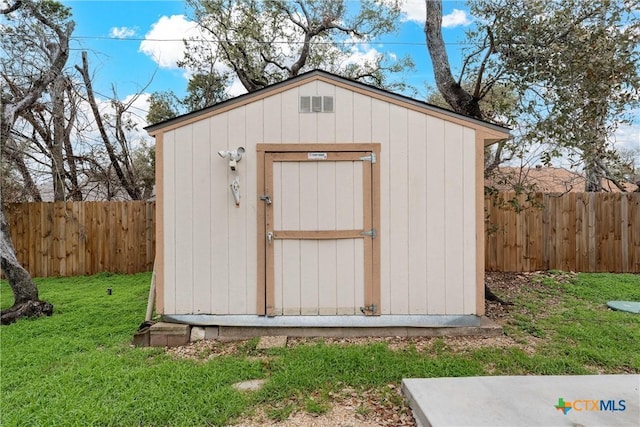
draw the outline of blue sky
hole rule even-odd
[[[171,89],[180,96],[184,94],[187,83],[187,77],[184,70],[177,68],[175,62],[182,57],[183,44],[180,40],[193,31],[194,24],[188,20],[189,11],[184,1],[161,1],[151,0],[129,1],[71,0],[61,0],[71,8],[76,26],[71,45],[74,54],[68,66],[80,63],[80,52],[86,49],[89,53],[89,64],[94,76],[94,90],[105,99],[112,97],[114,87],[119,99],[125,99],[133,94],[143,91],[147,93]],[[360,48],[363,56],[369,48],[378,51],[411,56],[417,69],[403,77],[418,90],[417,98],[424,98],[427,85],[434,86],[433,75],[423,32],[425,9],[424,0],[404,0],[405,17],[397,34],[383,36]],[[444,0],[443,5],[443,33],[454,70],[461,63],[464,32],[473,21],[465,0]],[[627,148],[640,148],[640,125],[622,127],[616,136],[620,144]],[[140,119],[146,115],[146,95],[134,104]],[[233,94],[243,93],[237,83],[232,89]],[[635,122],[640,123],[640,116]]]
[[[119,96],[123,97],[140,90],[151,81],[147,92],[170,89],[180,94],[185,90],[187,81],[183,71],[175,67],[175,60],[181,58],[182,44],[179,40],[186,35],[189,28],[187,7],[183,1],[118,1],[64,0],[64,4],[71,7],[76,26],[71,47],[78,55],[81,50],[89,50],[90,67],[95,71],[95,89],[110,96],[114,84]],[[408,0],[405,5],[407,20],[403,22],[398,34],[387,35],[371,43],[371,48],[381,51],[388,51],[401,55],[410,54],[417,66],[417,71],[407,76],[420,92],[424,93],[424,83],[431,84],[433,80],[423,32],[424,0]],[[447,43],[462,39],[464,30],[471,21],[464,1],[444,1],[444,10],[446,27],[444,33]],[[461,55],[452,52],[452,62]],[[423,22],[414,22],[412,18]],[[460,47],[454,44],[453,49]]]

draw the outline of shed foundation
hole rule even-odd
[[[150,336],[149,345],[153,347],[172,347],[184,345],[189,343],[190,339],[191,326],[186,324],[160,322],[151,326],[150,331]]]
[[[503,335],[503,328],[486,317],[470,316],[436,316],[366,317],[351,318],[346,316],[305,318],[306,317],[281,317],[271,318],[258,316],[176,315],[165,317],[156,335],[167,339],[166,344],[163,338],[157,338],[154,342],[152,330],[152,345],[168,346],[170,341],[176,345],[182,345],[189,341],[196,341],[202,339],[214,339],[229,340],[250,338],[260,336],[317,337],[337,337],[341,338],[360,337],[427,337],[450,336],[479,336],[490,337]],[[170,325],[189,328],[190,332],[180,332],[184,329],[171,329]]]

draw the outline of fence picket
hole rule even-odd
[[[520,212],[515,211],[489,197],[485,198],[486,225],[485,254],[485,268],[489,271],[532,271],[550,269],[596,272],[625,272],[640,273],[640,193],[569,193],[560,195],[539,193],[534,196],[535,204],[543,208],[531,207]],[[9,204],[5,211],[10,225],[12,238],[18,258],[34,277],[88,275],[104,271],[123,273],[133,273],[152,270],[155,256],[155,202],[126,201],[122,202],[77,202]],[[504,192],[498,195],[499,200],[507,202],[517,196],[513,193]],[[521,204],[525,198],[518,196]]]
[[[33,277],[89,275],[104,271],[123,273],[134,273],[152,270],[155,247],[155,238],[153,231],[154,202],[126,201],[124,202],[68,202],[8,204],[5,212],[11,229],[12,240],[16,250],[17,257]]]
[[[541,269],[551,269],[593,272],[640,272],[640,193],[568,193],[564,194],[536,194],[535,200],[542,203],[542,209],[531,207],[519,213],[506,213],[495,207],[491,197],[486,197],[487,223],[485,264],[488,271],[533,271]],[[509,200],[515,197],[515,193],[504,192],[498,196],[503,200]],[[524,257],[519,256],[519,248],[526,248]],[[528,242],[532,237],[536,242]]]

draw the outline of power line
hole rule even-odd
[[[217,40],[207,39],[165,39],[149,38],[129,37],[125,38],[110,36],[72,36],[71,39],[88,40],[130,41],[140,42],[144,41],[157,42],[177,42],[192,41],[212,43],[221,43]],[[369,45],[373,44],[394,45],[421,46],[426,46],[426,41],[422,42],[394,41],[372,40],[366,41],[314,41],[310,44],[329,45]],[[257,41],[253,40],[252,43],[261,44],[305,44],[301,41]],[[445,45],[475,45],[470,42],[445,42]],[[238,41],[229,41],[229,43],[234,43]]]

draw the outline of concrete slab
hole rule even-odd
[[[430,426],[568,426],[573,427],[640,426],[640,375],[595,375],[591,376],[523,376],[407,379],[403,380],[402,389],[410,404],[418,425],[425,427]]]

